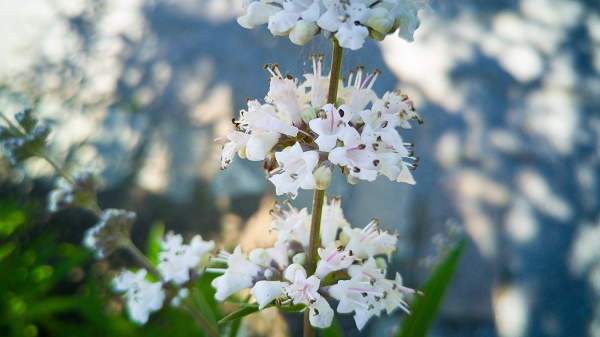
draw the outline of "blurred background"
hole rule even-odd
[[[414,186],[391,183],[384,178],[351,186],[338,173],[328,193],[342,196],[347,219],[359,228],[377,216],[383,225],[402,235],[392,270],[400,270],[408,286],[418,287],[430,272],[425,262],[436,253],[432,237],[446,232],[447,223],[463,225],[470,241],[430,336],[524,337],[531,336],[600,336],[600,3],[589,0],[430,0],[431,10],[421,14],[421,26],[410,44],[390,35],[382,44],[368,41],[362,50],[345,52],[342,74],[362,64],[369,73],[377,68],[384,72],[373,88],[379,94],[398,88],[411,96],[425,124],[400,132],[406,141],[414,142],[416,155],[421,158]],[[152,224],[163,223],[166,229],[216,240],[221,247],[230,247],[240,240],[244,249],[269,245],[275,238],[266,234],[271,222],[268,212],[275,197],[273,187],[265,179],[259,164],[237,159],[225,171],[219,171],[220,144],[212,140],[226,134],[232,117],[245,107],[246,98],[262,99],[269,89],[264,64],[278,62],[281,69],[296,77],[311,71],[310,54],[330,52],[329,42],[319,36],[301,48],[285,38],[273,38],[265,26],[246,31],[234,21],[242,13],[241,0],[0,0],[0,110],[9,116],[30,105],[53,130],[49,151],[69,168],[82,167],[100,170],[103,182],[99,206],[125,208],[139,214],[133,231],[134,241],[143,247]],[[31,160],[12,170],[4,160],[0,168],[0,334],[29,335],[182,335],[192,324],[188,318],[169,311],[143,327],[131,325],[120,311],[118,297],[107,290],[108,270],[125,266],[124,256],[96,264],[79,245],[83,231],[96,221],[88,214],[71,210],[51,216],[44,211],[45,195],[52,186],[53,169],[41,160]],[[247,333],[256,336],[291,336],[277,312],[266,310]],[[402,315],[373,319],[360,334],[351,320],[342,322],[347,336],[386,335]],[[297,206],[309,206],[313,193],[300,193]]]

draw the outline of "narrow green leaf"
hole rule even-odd
[[[209,321],[213,327],[217,330],[218,323],[214,312],[212,308],[206,300],[201,292],[195,289],[193,292],[193,298],[194,306],[198,309],[199,313]]]
[[[421,289],[426,295],[417,297],[411,306],[412,314],[404,319],[403,323],[398,331],[397,337],[417,337],[426,336],[429,328],[437,312],[443,298],[445,292],[451,280],[458,262],[466,244],[466,239],[462,238],[444,260],[442,260]]]
[[[299,304],[298,304],[290,306],[282,306],[278,307],[280,310],[288,313],[293,313],[303,311],[306,307],[306,305],[301,303]],[[266,306],[269,307],[274,306],[273,304]]]
[[[248,304],[237,302],[227,302],[237,306],[241,306],[241,308],[228,315],[221,319],[218,323],[221,324],[234,320],[241,318],[254,313],[260,311],[257,303]],[[285,306],[285,305],[278,307],[281,311],[292,313],[299,312],[303,310],[307,305],[301,303],[295,305],[289,306]],[[276,306],[274,303],[270,303],[263,308],[264,309]]]
[[[218,323],[221,324],[241,318],[259,311],[259,309],[258,305],[248,305],[246,306],[241,308],[228,315],[221,319]]]
[[[237,337],[238,332],[241,325],[242,320],[240,319],[233,321],[230,327],[229,334],[228,336],[231,337]]]
[[[331,326],[327,328],[320,330],[320,335],[323,337],[343,337],[343,333],[341,328],[340,328],[338,320],[336,316],[334,316]]]

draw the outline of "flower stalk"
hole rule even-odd
[[[325,190],[315,189],[313,195],[312,211],[309,246],[307,260],[307,275],[313,275],[316,268],[318,253],[318,249],[320,246],[320,230],[325,193]],[[334,104],[336,102],[342,62],[343,49],[336,38],[332,38],[332,58],[328,92],[327,99],[327,103]],[[304,337],[314,337],[314,329],[310,322],[310,310],[305,310],[304,315],[304,327],[303,331]]]

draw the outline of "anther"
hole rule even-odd
[[[366,147],[366,145],[364,144],[360,144],[356,147],[360,150],[364,150]]]

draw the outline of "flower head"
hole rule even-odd
[[[146,323],[151,312],[155,312],[162,308],[165,297],[161,282],[151,283],[145,279],[147,272],[145,269],[141,269],[134,273],[128,270],[124,270],[113,280],[113,284],[115,291],[124,293],[124,296],[127,302],[126,305],[128,312],[132,320],[142,324]]]

